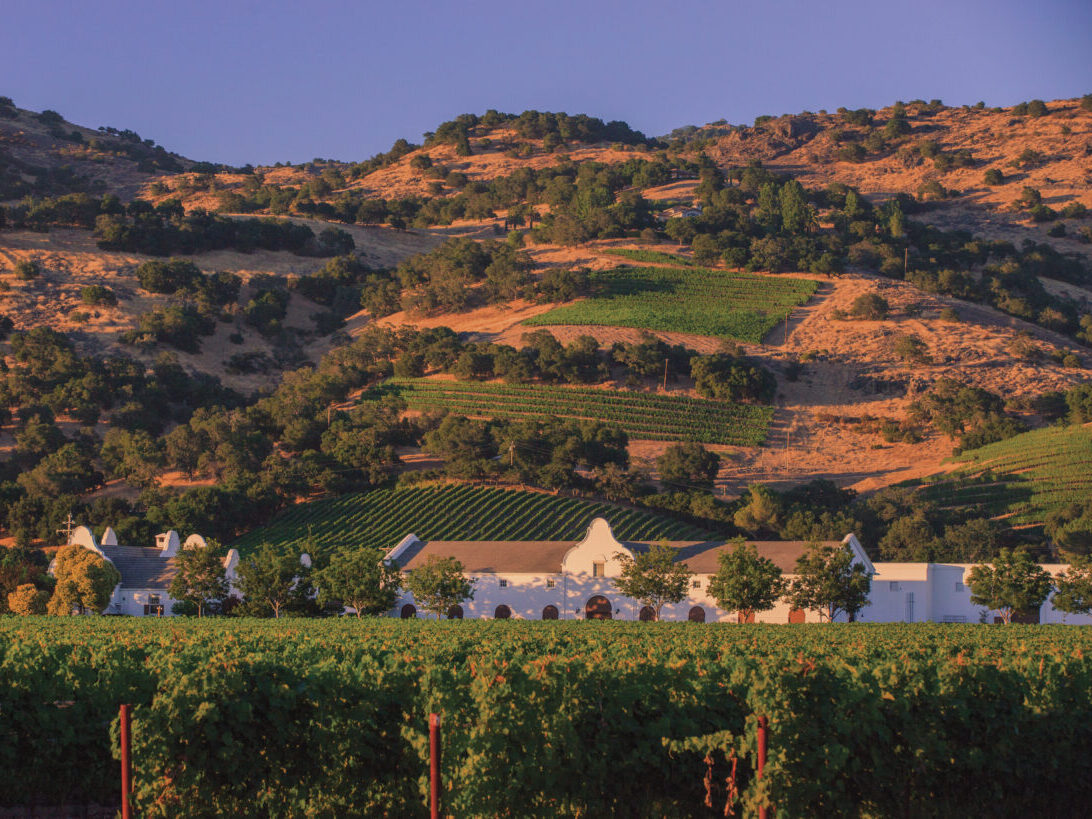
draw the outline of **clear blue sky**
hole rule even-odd
[[[53,109],[80,125],[129,128],[191,158],[239,164],[333,158],[358,161],[386,148],[399,136],[419,141],[421,133],[462,112],[552,110],[625,120],[650,136],[718,119],[748,123],[757,115],[889,104],[897,99],[940,98],[949,104],[1007,105],[1030,98],[1064,98],[1092,92],[1092,2],[1082,0],[921,0],[907,3],[884,0],[668,0],[505,2],[466,0],[456,2],[296,0],[139,1],[3,0],[0,16],[0,95],[11,96],[21,108]]]

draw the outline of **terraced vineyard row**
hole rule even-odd
[[[943,506],[976,506],[993,515],[1007,515],[1007,522],[1015,525],[1042,523],[1051,511],[1069,503],[1086,501],[1092,494],[1092,426],[1072,426],[1033,431],[965,453],[958,460],[966,465],[955,472],[939,476],[927,482],[922,492]]]
[[[410,532],[423,539],[456,540],[576,540],[583,536],[593,517],[605,517],[619,539],[644,540],[707,540],[715,535],[698,527],[647,512],[606,503],[524,491],[459,485],[376,490],[296,505],[264,527],[250,532],[232,545],[244,553],[265,542],[278,545],[307,542],[317,553],[350,545],[389,549]]]
[[[691,267],[696,265],[693,259],[676,254],[657,251],[619,248],[604,250],[605,254],[622,257],[635,261],[656,264]]]
[[[817,282],[803,279],[766,276],[702,268],[624,267],[591,273],[591,282],[600,288],[601,293],[573,304],[557,308],[524,321],[529,325],[605,325],[680,332],[737,339],[759,344],[766,334],[795,307],[806,303],[817,289]]]
[[[514,418],[534,418],[553,417],[601,421],[621,426],[633,439],[654,440],[688,440],[714,444],[757,446],[764,443],[773,413],[773,408],[685,397],[604,389],[443,381],[424,379],[391,379],[369,395],[376,396],[382,391],[397,393],[414,409],[445,409],[471,416]]]

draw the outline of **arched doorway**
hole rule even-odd
[[[496,607],[494,615],[494,619],[511,619],[511,610],[506,604],[502,604]]]
[[[613,611],[610,601],[602,595],[593,595],[587,602],[585,608],[585,615],[586,619],[612,619],[613,615]]]
[[[542,611],[542,620],[559,620],[559,611],[557,607],[551,604],[544,607]]]
[[[788,621],[790,624],[805,623],[806,618],[804,610],[797,609],[793,609],[789,611]]]
[[[400,619],[412,619],[416,617],[416,609],[414,605],[407,603],[401,608]]]
[[[745,614],[742,610],[737,613],[737,619],[738,623],[742,624],[747,623],[755,623],[755,614],[753,611]]]
[[[695,606],[690,609],[688,616],[688,620],[692,622],[703,623],[706,621],[706,614],[704,608],[699,606]]]
[[[643,606],[639,613],[639,621],[648,622],[655,620],[655,610],[650,606]]]
[[[448,619],[464,619],[464,611],[460,605],[453,605],[448,609],[447,614]]]

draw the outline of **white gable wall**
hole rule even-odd
[[[612,580],[621,574],[621,563],[614,556],[619,553],[633,554],[614,537],[607,521],[596,518],[584,538],[565,554],[557,574],[482,573],[469,575],[475,582],[475,599],[462,604],[465,618],[493,618],[498,605],[506,604],[515,618],[539,620],[546,605],[555,605],[559,611],[559,619],[584,619],[586,602],[594,595],[601,595],[611,602],[614,619],[638,620],[641,604],[617,592]],[[966,580],[972,564],[872,563],[856,537],[852,533],[842,540],[852,549],[856,560],[873,576],[869,603],[857,616],[861,622],[993,622],[993,613],[971,603]],[[686,621],[695,605],[704,608],[706,622],[738,622],[738,612],[721,610],[707,592],[711,574],[693,575],[688,597],[678,604],[664,606],[660,616],[663,621]],[[1041,608],[1040,621],[1046,623],[1092,624],[1092,616],[1066,615],[1054,610],[1049,599]],[[788,623],[791,607],[784,598],[771,611],[756,613],[756,622]],[[410,534],[386,555],[388,560],[395,557],[418,540]],[[398,617],[403,605],[417,603],[408,592],[403,592],[391,614]],[[593,577],[594,562],[603,562],[605,577]],[[1058,563],[1043,566],[1055,576],[1067,567]],[[817,610],[805,612],[805,622],[819,622]]]

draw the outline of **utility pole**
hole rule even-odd
[[[668,366],[669,360],[665,355],[664,369],[663,388],[664,392],[668,391],[667,390],[667,384]]]
[[[57,530],[57,533],[64,533],[66,536],[66,545],[69,545],[71,541],[71,536],[74,523],[70,510],[65,523],[65,527]]]
[[[908,261],[909,247],[907,246],[904,250],[904,279],[908,272]]]

